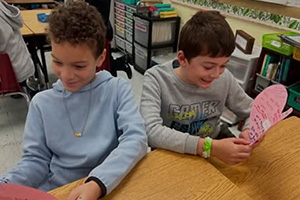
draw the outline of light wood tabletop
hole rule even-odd
[[[291,117],[278,123],[267,132],[263,141],[253,152],[250,158],[245,163],[234,166],[226,165],[215,159],[208,159],[215,167],[252,198],[256,200],[278,200],[299,199],[300,195],[300,172],[299,174],[300,166],[300,119],[296,117]]]
[[[12,4],[53,4],[56,2],[53,0],[5,0],[7,3]]]
[[[23,19],[24,25],[25,25],[36,35],[44,35],[46,34],[46,30],[45,30],[48,24],[49,23],[43,23],[39,21],[38,22],[37,14],[40,13],[51,13],[51,9],[38,9],[34,10],[24,10],[20,11]]]
[[[116,189],[102,199],[105,200],[148,200],[152,199],[175,200],[196,200],[194,199],[201,200],[225,200],[240,199],[247,200],[252,198],[249,197],[204,159],[196,156],[177,154],[177,153],[161,150],[155,150],[155,151],[148,153],[134,168],[125,178]],[[82,179],[74,182],[51,191],[49,193],[53,195],[60,200],[65,200],[72,189],[77,186],[83,183],[85,179]]]
[[[20,29],[22,36],[28,36],[33,35],[33,33],[24,23],[21,29]]]

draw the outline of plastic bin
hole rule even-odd
[[[125,26],[126,30],[127,30],[132,33],[133,31],[133,29],[131,25],[127,24],[125,24]]]
[[[298,82],[297,84],[293,86],[288,89],[289,91],[288,101],[287,104],[297,110],[300,111],[300,83]]]
[[[148,56],[150,56],[150,57],[159,55],[168,54],[173,52],[173,48],[171,47],[164,48],[158,49],[153,49],[150,54],[152,55],[149,55],[148,54],[147,49],[141,46],[136,43],[134,43],[134,52],[135,56],[134,57],[134,61],[135,65],[136,65],[141,69],[145,71],[146,70],[151,66],[151,58],[149,63],[148,58]]]
[[[287,85],[285,85],[274,80],[270,80],[270,85],[274,85],[279,84],[283,85],[286,89],[288,89],[293,86],[294,86],[295,83]]]
[[[125,16],[130,19],[133,19],[133,13],[126,11]]]
[[[117,25],[115,25],[115,30],[117,35],[123,38],[125,38],[125,29],[121,27],[120,27]]]
[[[117,20],[124,22],[125,22],[125,16],[119,15],[120,14],[115,14]]]
[[[135,65],[136,65],[143,70],[147,70],[148,66],[147,65],[147,50],[143,48],[137,44],[135,42],[134,47],[135,47],[134,50],[134,56],[135,54],[134,61]]]
[[[150,59],[152,59],[152,63],[155,65],[160,64],[162,64],[171,60],[175,60],[173,59],[177,58],[177,52],[173,52],[175,53],[171,53],[163,55],[154,56]]]
[[[275,85],[280,84],[287,88],[289,87],[287,86],[286,86],[276,81],[272,80],[270,80],[270,85]]]
[[[133,5],[136,5],[137,1],[135,0],[122,0],[122,2]]]
[[[263,35],[262,46],[264,47],[272,50],[277,52],[288,56],[292,55],[293,51],[293,46],[290,45],[281,41],[281,40],[278,36],[279,34],[292,35],[299,35],[298,33],[290,32],[283,32],[279,33],[265,34]]]
[[[126,11],[130,13],[135,13],[136,11],[136,9],[130,6],[126,5]]]
[[[125,10],[122,10],[118,8],[115,8],[116,15],[117,14],[118,14],[122,16],[125,16]]]
[[[125,27],[125,22],[119,21],[120,20],[115,20],[115,24],[120,27],[124,29]]]
[[[133,20],[128,18],[125,18],[126,24],[133,26]]]
[[[250,61],[246,60],[231,56],[229,61],[226,65],[226,67],[233,75],[237,80],[244,90],[246,90],[247,84],[249,80],[250,76],[251,73],[253,69],[252,68],[253,66],[248,64],[249,62]]]
[[[125,48],[126,52],[127,52],[132,55],[133,51],[132,48],[132,44],[130,42],[126,41],[125,42]]]
[[[125,32],[125,36],[126,40],[130,42],[131,44],[133,40],[133,37],[132,32],[131,32],[127,30]]]
[[[293,51],[293,58],[296,60],[300,61],[300,48],[296,48],[296,46]]]
[[[115,35],[115,41],[117,46],[124,50],[125,50],[126,46],[125,45],[125,40],[120,37],[119,37]]]
[[[115,1],[115,5],[116,7],[121,9],[124,10],[125,10],[125,4]]]
[[[267,87],[271,84],[271,80],[257,73],[256,75],[256,79],[255,88],[254,86],[255,91],[260,92],[261,92]]]
[[[162,44],[173,43],[175,39],[176,27],[176,19],[173,19],[169,21],[153,21],[152,26],[152,33],[150,34],[149,31],[149,26],[150,22],[148,21],[135,16],[134,19],[134,33],[135,41],[144,46],[148,47],[149,35],[151,35],[152,35],[152,41],[151,45],[157,45]]]

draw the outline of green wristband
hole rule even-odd
[[[205,137],[205,139],[203,147],[203,151],[202,156],[205,158],[209,158],[211,153],[212,143],[212,139],[209,137]]]

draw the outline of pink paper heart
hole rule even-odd
[[[270,86],[264,90],[257,96],[253,102],[252,109],[250,115],[250,129],[249,134],[251,142],[250,146],[255,143],[258,139],[262,137],[269,128],[274,125],[281,120],[288,116],[293,110],[292,107],[283,113],[282,112],[285,106],[288,96],[286,88],[280,84]]]
[[[0,199],[10,200],[57,200],[55,197],[43,191],[38,190],[30,187],[14,184],[0,184]]]

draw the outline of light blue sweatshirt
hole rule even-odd
[[[133,167],[147,152],[147,137],[145,131],[144,122],[140,114],[129,83],[124,79],[112,77],[109,72],[103,71],[98,73],[94,81],[75,93],[67,92],[60,80],[53,84],[53,88],[39,93],[32,99],[26,121],[23,147],[24,145],[24,154],[13,170],[8,173],[2,178],[2,182],[15,183],[32,187],[47,191],[84,177],[89,176],[101,183],[105,194],[113,190]],[[81,137],[75,137],[70,121],[71,121],[76,132],[81,132],[88,112],[88,105],[90,101],[90,109],[86,125]],[[67,114],[66,105],[70,114],[70,119]]]

